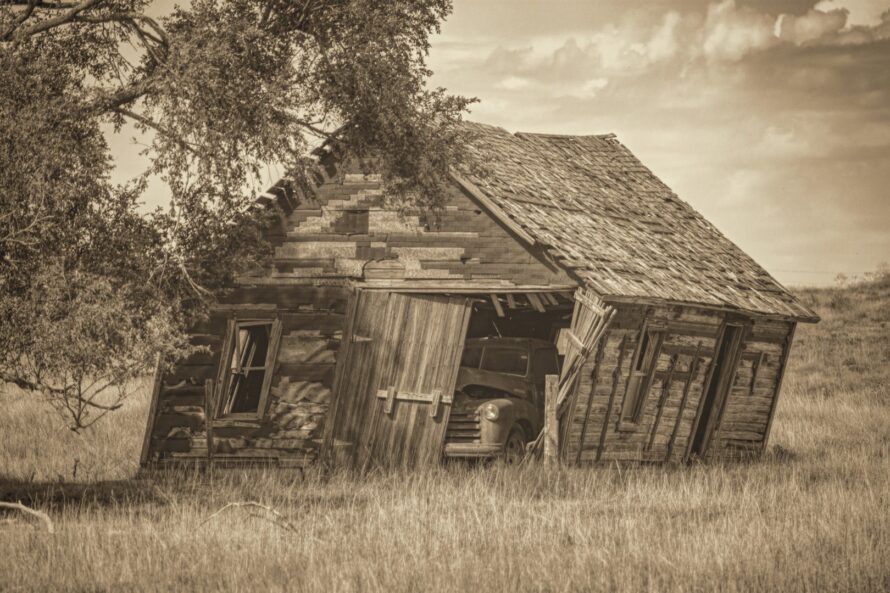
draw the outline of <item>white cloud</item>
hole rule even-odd
[[[800,45],[821,39],[827,35],[837,33],[845,27],[847,19],[847,11],[842,9],[831,10],[826,12],[814,9],[803,15],[798,16],[788,15],[781,15],[779,30],[779,35],[781,39]]]
[[[847,23],[852,26],[861,26],[870,27],[878,25],[882,22],[881,15],[890,8],[886,0],[823,0],[815,5],[814,9],[827,12],[836,9],[845,9],[848,13],[848,18]]]
[[[778,42],[774,34],[775,20],[772,16],[760,13],[746,7],[739,8],[733,0],[725,0],[717,4],[711,4],[708,8],[703,32],[702,51],[708,60],[725,60],[736,61],[753,51],[773,46]]]
[[[530,82],[528,79],[516,76],[508,76],[500,81],[497,85],[497,87],[508,90],[512,90],[521,89],[529,86]]]

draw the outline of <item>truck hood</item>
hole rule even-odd
[[[501,391],[510,396],[526,399],[532,396],[529,384],[525,377],[466,367],[460,367],[456,383],[456,390],[462,392],[467,386],[477,385],[494,389]],[[459,399],[468,399],[479,404],[490,398],[473,398],[463,395]]]

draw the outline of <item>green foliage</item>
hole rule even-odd
[[[0,378],[47,395],[69,414],[74,429],[119,404],[120,394],[108,394],[161,359],[170,362],[188,351],[182,331],[205,313],[215,294],[232,283],[238,272],[260,263],[269,250],[262,236],[272,214],[254,205],[260,172],[271,164],[283,167],[297,184],[307,185],[313,165],[310,152],[321,143],[345,147],[380,164],[392,192],[406,207],[434,209],[441,205],[449,168],[461,161],[463,140],[457,126],[469,100],[426,87],[428,39],[451,9],[449,0],[197,0],[158,20],[146,16],[147,0],[84,0],[80,2],[11,2],[0,7],[0,347]],[[102,133],[103,123],[121,127],[128,121],[145,133],[150,166],[144,175],[121,187],[109,182],[114,162]],[[171,190],[169,206],[144,215],[138,205],[149,174],[161,177]],[[107,385],[105,392],[84,388]]]

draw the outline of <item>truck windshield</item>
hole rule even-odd
[[[528,352],[523,350],[494,347],[485,347],[482,359],[481,369],[490,371],[524,376],[527,374],[528,362]]]
[[[480,363],[482,352],[482,348],[476,347],[466,347],[462,355],[461,364],[462,367],[478,368]]]

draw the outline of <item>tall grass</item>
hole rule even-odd
[[[37,471],[31,485],[7,484],[5,497],[25,492],[30,503],[47,511],[58,525],[54,536],[15,516],[0,524],[0,590],[5,591],[467,591],[890,591],[890,366],[880,356],[890,356],[890,338],[884,329],[890,321],[890,286],[863,295],[860,287],[846,290],[847,308],[832,308],[829,291],[807,291],[804,296],[826,319],[820,326],[801,326],[768,452],[761,460],[740,464],[697,464],[685,467],[610,467],[570,469],[447,466],[427,473],[376,473],[359,480],[348,476],[254,470],[216,473],[212,484],[201,474],[169,474],[141,480],[96,483],[129,476],[135,468],[146,406],[143,398],[84,436],[63,434],[33,402],[18,394],[0,398],[0,472],[21,481]],[[229,501],[255,500],[278,511],[294,530],[261,509],[232,508],[209,518]],[[96,455],[94,474],[78,474],[79,484],[71,485],[71,456]]]

